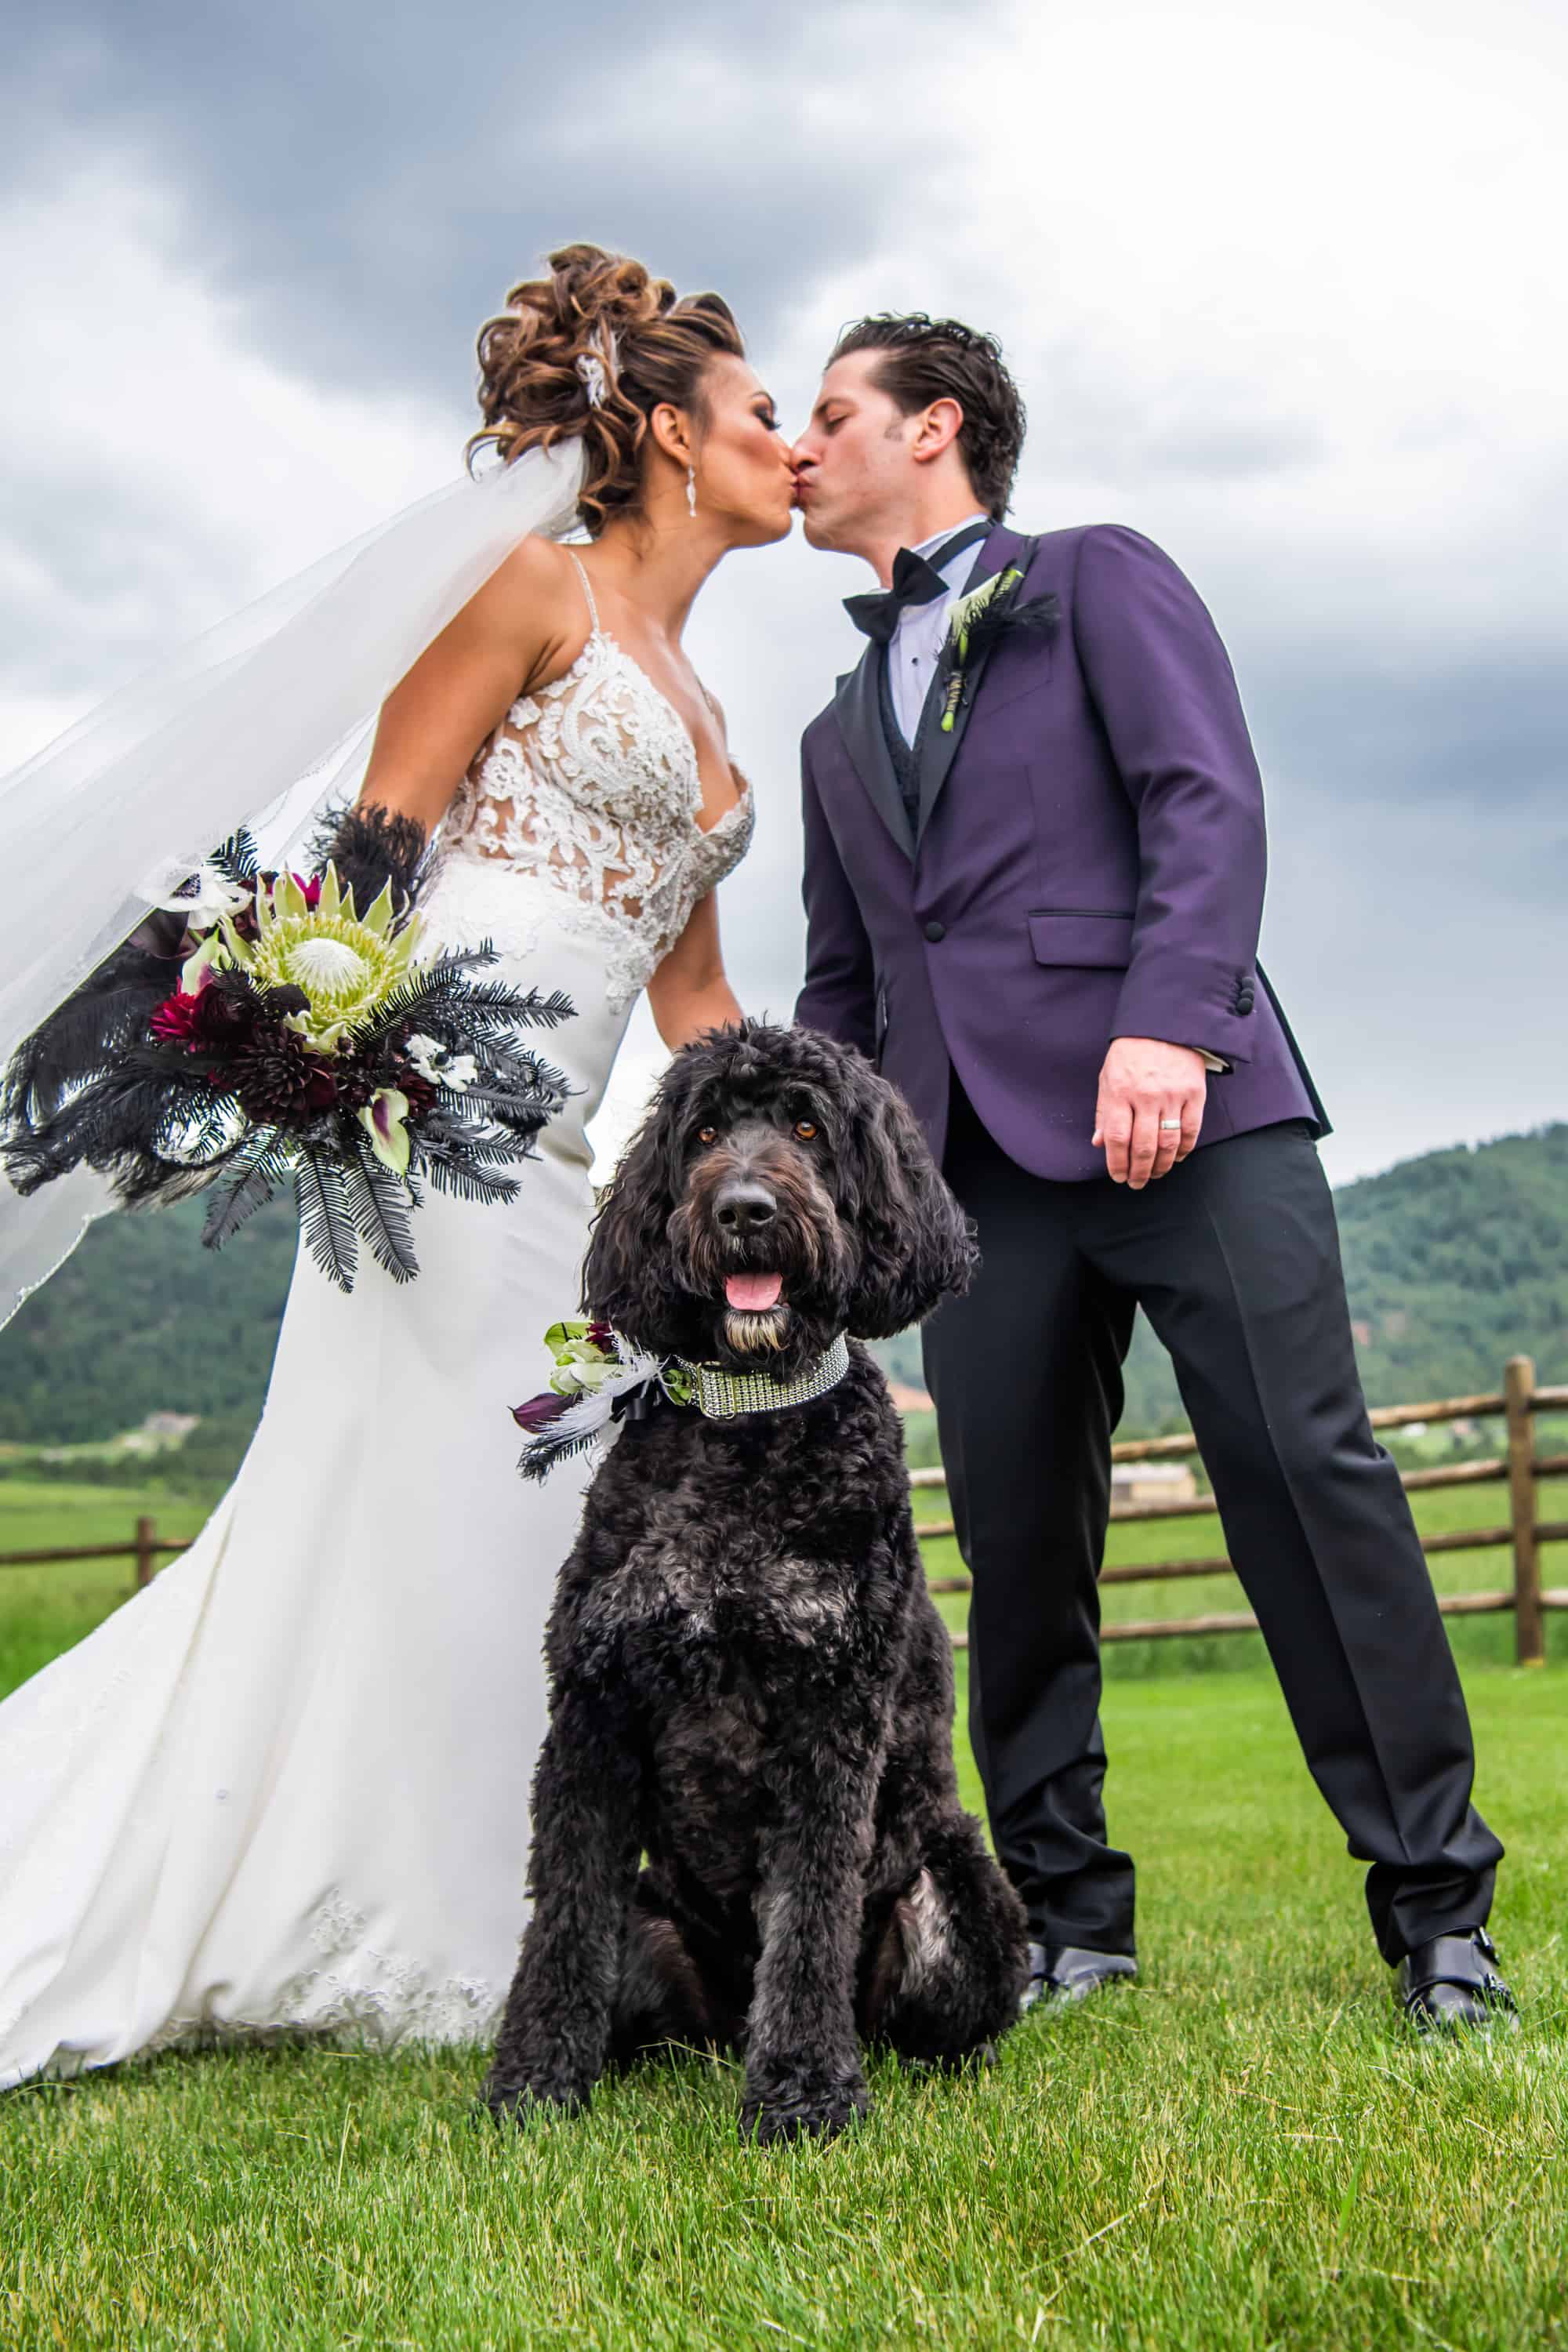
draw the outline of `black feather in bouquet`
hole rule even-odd
[[[362,914],[332,860],[312,877],[260,870],[247,835],[226,843],[177,898],[157,910],[15,1055],[0,1106],[4,1159],[14,1185],[25,1194],[84,1161],[110,1177],[121,1204],[133,1207],[210,1191],[203,1241],[218,1247],[292,1178],[304,1236],[322,1271],[351,1290],[361,1241],[397,1281],[417,1274],[410,1221],[425,1183],[469,1201],[508,1202],[520,1189],[511,1169],[566,1097],[564,1077],[521,1044],[522,1030],[552,1027],[573,1013],[568,999],[471,977],[498,960],[490,945],[421,955],[421,918],[387,878]]]

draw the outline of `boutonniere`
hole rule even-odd
[[[1054,594],[1042,595],[1020,605],[1016,601],[1026,574],[1018,566],[1010,566],[958,599],[950,606],[945,650],[949,668],[941,731],[952,732],[958,710],[968,698],[976,669],[1004,635],[1020,627],[1046,631],[1057,618],[1058,600]]]
[[[526,1476],[540,1479],[559,1461],[591,1446],[613,1420],[644,1418],[662,1396],[676,1405],[690,1404],[692,1380],[682,1367],[637,1349],[605,1322],[576,1320],[556,1323],[545,1333],[545,1344],[556,1364],[547,1391],[513,1410],[513,1418],[529,1438],[520,1465]]]

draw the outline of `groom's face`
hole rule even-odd
[[[865,541],[889,527],[895,531],[919,477],[910,449],[921,419],[906,415],[874,379],[886,354],[873,350],[852,352],[834,362],[825,374],[808,426],[794,447],[797,500],[803,511],[805,537],[820,549],[858,552]]]

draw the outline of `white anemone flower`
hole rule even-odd
[[[416,1033],[407,1039],[404,1049],[408,1060],[422,1077],[430,1083],[437,1083],[440,1076],[440,1059],[445,1050],[437,1040],[423,1033]]]
[[[249,903],[251,892],[247,887],[233,881],[216,866],[204,862],[195,877],[195,889],[157,903],[161,910],[182,914],[193,935],[214,929],[225,918],[232,918]]]
[[[422,1033],[416,1033],[407,1039],[404,1051],[415,1068],[428,1082],[460,1093],[474,1085],[479,1075],[476,1058],[468,1054],[454,1054],[437,1040]]]

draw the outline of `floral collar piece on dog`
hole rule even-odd
[[[734,1372],[714,1363],[662,1359],[637,1348],[605,1322],[580,1320],[555,1324],[544,1337],[557,1365],[547,1391],[513,1409],[513,1418],[529,1437],[519,1466],[528,1478],[542,1479],[556,1463],[592,1446],[613,1420],[643,1420],[663,1402],[721,1421],[804,1404],[829,1392],[847,1374],[851,1360],[844,1334],[793,1379],[780,1380],[769,1371]]]

